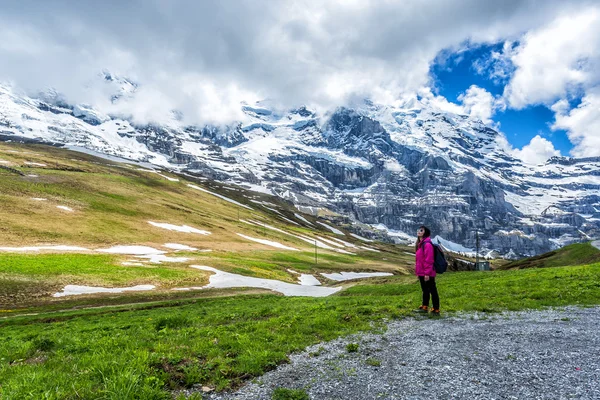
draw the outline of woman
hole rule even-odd
[[[429,309],[429,303],[431,298],[433,307],[431,310],[432,315],[440,315],[439,304],[439,298],[435,281],[436,272],[434,266],[434,248],[430,238],[431,232],[427,227],[421,226],[417,231],[417,239],[415,247],[416,262],[415,267],[415,272],[419,279],[422,291],[422,304],[416,312],[427,313]]]

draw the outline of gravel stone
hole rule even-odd
[[[272,391],[278,387],[306,390],[311,399],[544,399],[600,399],[600,307],[587,308],[570,307],[540,311],[510,312],[495,314],[477,313],[438,318],[413,318],[390,322],[384,334],[359,334],[312,346],[301,353],[290,355],[290,364],[285,364],[242,387],[238,392],[210,393],[207,398],[213,400],[271,399]],[[350,343],[358,343],[358,351],[349,353],[346,347]]]

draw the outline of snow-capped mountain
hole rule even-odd
[[[304,107],[282,112],[266,103],[242,105],[245,120],[226,126],[185,126],[175,115],[171,124],[136,125],[127,117],[104,114],[87,105],[68,105],[57,96],[33,98],[15,93],[10,87],[0,85],[0,141],[22,137],[72,146],[188,172],[274,194],[291,201],[305,213],[323,206],[399,239],[409,239],[420,224],[427,224],[438,235],[465,248],[474,248],[476,232],[480,232],[483,248],[505,254],[532,255],[569,243],[597,236],[600,230],[600,158],[585,159],[553,158],[543,165],[529,166],[510,156],[503,136],[480,121],[439,110],[426,101],[414,98],[393,106],[374,104],[368,101],[356,108],[340,108],[322,116]],[[136,91],[136,84],[105,73],[103,78],[120,89],[110,100],[115,101]],[[363,228],[356,233],[368,235]]]

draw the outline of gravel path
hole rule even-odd
[[[600,307],[583,309],[574,308],[499,314],[474,314],[436,319],[407,319],[390,323],[385,334],[361,334],[314,346],[304,352],[290,356],[290,362],[268,373],[234,393],[210,394],[208,399],[271,399],[272,391],[277,387],[305,389],[311,399],[570,399],[600,399]],[[358,343],[358,352],[347,352],[347,343]]]

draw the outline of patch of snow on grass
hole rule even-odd
[[[318,239],[324,242],[337,247],[340,248],[344,248],[344,245],[343,245],[332,240],[327,239],[319,236],[316,236]]]
[[[319,221],[317,221],[317,223],[323,226],[328,229],[335,234],[340,235],[346,236],[345,235],[342,231]]]
[[[251,210],[253,210],[253,208],[244,204],[238,202],[234,200],[229,198],[213,192],[192,184],[188,184],[187,186],[196,190],[198,190],[207,193],[224,200],[231,203],[245,208]]]
[[[449,241],[438,235],[433,238],[431,242],[442,245],[445,249],[455,252],[462,253],[472,252],[475,250],[468,248],[467,248],[459,244]]]
[[[353,233],[350,233],[351,236],[358,239],[363,241],[366,242],[374,242],[374,240],[369,239]]]
[[[131,287],[117,288],[111,288],[97,287],[74,285],[68,285],[64,287],[62,292],[58,292],[53,295],[55,298],[67,296],[88,294],[105,293],[120,293],[128,291],[147,291],[155,289],[155,285],[139,285]]]
[[[302,235],[297,235],[298,238],[314,246],[316,245],[319,249],[320,248],[331,250],[335,250],[334,248],[318,240]]]
[[[368,251],[376,252],[380,253],[382,251],[366,246],[360,246],[360,248]]]
[[[334,251],[335,251],[342,254],[352,255],[356,255],[356,253],[354,253],[341,249],[334,249]]]
[[[338,273],[321,273],[321,275],[329,279],[336,281],[345,281],[355,279],[361,279],[373,277],[392,276],[392,273],[378,272],[367,273],[365,272],[342,272]]]
[[[209,235],[212,233],[207,231],[201,230],[185,225],[179,226],[171,224],[165,223],[161,223],[150,221],[148,223],[156,227],[168,230],[180,232],[185,233],[195,233],[203,235]]]
[[[357,246],[352,243],[347,242],[343,240],[337,238],[333,238],[331,239],[342,244],[346,247],[355,248],[357,248]]]
[[[279,216],[281,217],[278,217],[294,225],[300,226],[300,224],[298,224],[298,223],[294,221],[289,219],[286,217],[282,215]]]
[[[315,226],[312,223],[305,218],[299,214],[298,213],[294,213],[294,216],[301,221],[311,226]]]
[[[32,162],[24,162],[24,164],[34,166],[42,167],[46,167],[47,165],[47,164]]]
[[[137,246],[135,245],[131,246],[127,246],[122,245],[118,246],[114,246],[106,249],[100,249],[96,251],[113,254],[136,255],[146,255],[161,254],[165,254],[166,252],[151,247],[145,246]]]
[[[151,263],[157,264],[161,264],[163,262],[179,263],[186,262],[190,260],[190,258],[182,257],[170,257],[163,254],[151,254],[147,255],[141,255],[136,257],[138,258],[147,259]]]
[[[237,235],[244,238],[245,239],[259,243],[273,247],[282,249],[286,250],[299,251],[298,249],[286,246],[280,243],[272,241],[256,238],[251,237],[238,233],[237,234]]]
[[[310,286],[289,283],[276,280],[250,277],[220,271],[214,268],[203,266],[192,266],[192,268],[215,273],[208,278],[210,283],[203,288],[236,288],[251,287],[272,290],[288,296],[319,297],[326,297],[341,290],[340,287],[330,288],[332,287]]]
[[[389,229],[385,224],[379,224],[375,225],[372,225],[372,227],[378,230],[383,231],[389,236],[396,238],[400,239],[399,240],[408,244],[414,244],[416,240],[415,237],[411,236],[404,232],[396,230]]]
[[[156,173],[160,176],[172,182],[179,182],[179,179],[170,177],[159,173]]]
[[[299,278],[299,284],[303,286],[320,286],[321,282],[314,276],[310,274],[301,274]]]
[[[136,169],[139,171],[154,173],[170,181],[175,182],[179,182],[179,179],[170,177],[162,174],[157,171],[148,169],[140,168]]]
[[[36,201],[46,201],[49,199],[43,198],[30,198],[31,200]]]
[[[59,209],[69,212],[73,212],[75,211],[71,208],[66,206],[55,206]]]

